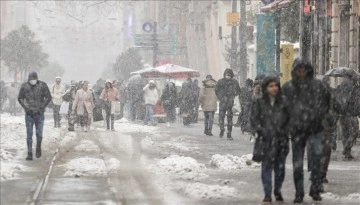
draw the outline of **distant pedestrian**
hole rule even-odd
[[[57,128],[57,127],[61,127],[61,116],[59,112],[60,110],[61,105],[63,101],[62,96],[64,95],[65,91],[65,89],[61,82],[61,78],[60,77],[56,77],[54,85],[53,84],[50,90],[52,96],[53,108],[54,127]]]
[[[351,75],[346,75],[343,82],[338,86],[336,90],[342,109],[341,115],[339,120],[342,130],[343,154],[346,160],[350,160],[354,159],[351,152],[353,146],[356,142],[356,138],[359,137],[359,125],[358,118],[360,115],[360,77],[355,76]]]
[[[227,139],[232,140],[233,140],[231,133],[232,133],[233,121],[233,111],[234,101],[235,97],[240,95],[240,87],[238,81],[234,78],[234,74],[232,70],[230,69],[226,69],[224,73],[224,77],[218,81],[215,91],[218,98],[220,102],[219,107],[219,112],[220,138],[222,138],[224,134],[225,130],[225,116],[227,116]]]
[[[17,99],[19,91],[18,90],[16,87],[16,83],[11,83],[11,85],[8,89],[7,87],[7,97],[9,101],[9,111],[11,115],[16,115],[17,111],[16,110]]]
[[[251,125],[258,135],[256,142],[254,153],[260,153],[261,157],[254,154],[254,161],[262,161],[261,168],[261,175],[265,196],[263,202],[271,202],[272,200],[271,193],[272,195],[272,170],[275,174],[274,193],[276,201],[284,201],[281,191],[282,186],[285,176],[285,166],[286,158],[289,152],[289,139],[286,132],[286,128],[289,117],[289,112],[286,98],[281,94],[280,83],[276,77],[266,77],[262,83],[262,97],[255,100],[252,107],[251,116]]]
[[[171,123],[175,122],[176,118],[176,110],[178,95],[176,87],[174,83],[172,82],[168,82],[162,94],[161,98],[162,104],[165,110],[168,124],[169,123]]]
[[[25,111],[25,117],[27,133],[27,141],[28,155],[26,160],[33,160],[32,144],[33,128],[35,124],[37,141],[36,148],[36,157],[39,158],[41,157],[41,145],[43,136],[44,116],[45,109],[52,99],[50,91],[46,83],[42,81],[38,80],[38,76],[36,72],[30,72],[28,78],[28,82],[22,84],[18,97],[18,101]]]
[[[217,110],[217,105],[218,99],[215,92],[216,85],[217,81],[213,79],[211,75],[207,75],[206,78],[207,79],[203,81],[203,87],[200,91],[199,100],[202,110],[204,113],[205,120],[204,125],[205,125],[204,134],[209,136],[213,136],[212,132],[212,128],[213,126],[215,113]]]
[[[114,125],[115,117],[113,112],[112,114],[112,107],[112,103],[117,101],[119,97],[119,94],[117,89],[115,88],[110,80],[107,80],[105,84],[105,88],[102,92],[100,96],[100,100],[103,100],[103,102],[106,114],[106,120],[107,130],[110,130],[110,123],[111,125],[111,130],[114,131],[115,131]],[[110,122],[111,119],[111,124]]]
[[[199,110],[199,103],[198,99],[199,99],[200,88],[198,84],[199,84],[198,80],[196,78],[193,82],[193,94],[196,96],[194,96],[196,100],[194,102],[194,110],[192,118],[193,123],[197,123],[198,122]]]
[[[193,91],[193,84],[191,79],[190,77],[187,81],[182,84],[182,86],[181,90],[179,94],[179,101],[178,99],[180,110],[180,115],[183,119],[183,123],[185,126],[189,126],[191,124],[193,117],[192,117],[194,112],[195,106],[197,100],[196,96]]]
[[[237,126],[241,127],[241,130],[244,134],[244,132],[251,133],[250,116],[251,108],[253,100],[252,101],[253,89],[253,82],[251,79],[247,79],[243,88],[241,88],[241,95],[240,93],[239,98],[241,109],[241,111],[238,118]]]
[[[151,125],[155,125],[156,123],[155,124],[153,109],[159,99],[159,95],[155,82],[156,81],[150,80],[148,84],[143,88],[144,94],[145,104],[146,110],[144,122],[143,123],[147,125],[150,121]]]
[[[82,89],[81,89],[77,91],[75,99],[73,103],[72,110],[72,115],[77,114],[80,122],[81,130],[86,132],[90,129],[91,121],[92,123],[92,118],[93,110],[95,106],[92,92],[90,91],[88,87],[89,83],[87,81],[83,81],[82,85]]]
[[[314,201],[322,201],[320,194],[322,183],[320,165],[323,147],[322,141],[323,127],[322,121],[327,113],[330,106],[330,94],[329,92],[320,80],[314,79],[314,68],[307,61],[302,58],[296,58],[293,64],[292,79],[285,84],[283,88],[283,93],[288,99],[291,112],[288,129],[291,136],[293,157],[293,168],[294,180],[296,191],[294,203],[302,203],[304,195],[304,181],[303,164],[305,147],[308,142],[311,152],[308,154],[312,157],[311,164],[311,180],[310,195]]]
[[[77,118],[76,112],[73,113],[72,111],[73,103],[74,103],[77,91],[77,84],[74,80],[71,84],[70,88],[64,93],[63,98],[64,101],[69,102],[68,119],[68,130],[70,131],[74,131],[74,125],[76,121],[76,116]]]

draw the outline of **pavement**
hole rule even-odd
[[[58,143],[59,152],[45,190],[39,199],[38,204],[180,204],[261,204],[263,194],[259,167],[244,167],[234,170],[226,170],[212,166],[209,162],[215,154],[224,155],[242,156],[252,153],[253,143],[249,140],[251,136],[241,133],[239,128],[234,128],[233,134],[234,140],[221,139],[217,136],[208,137],[203,134],[203,124],[199,123],[186,127],[179,123],[172,124],[169,128],[164,124],[159,124],[155,127],[144,126],[139,123],[121,121],[116,123],[116,132],[106,131],[99,123],[95,123],[95,128],[88,133],[77,131],[75,135],[68,133],[64,128],[59,130],[63,139],[62,143]],[[342,147],[339,141],[337,151],[333,152],[328,174],[329,184],[325,185],[324,200],[315,204],[360,204],[360,144],[356,144],[353,149],[354,161],[343,161],[341,154]],[[25,171],[20,171],[16,179],[1,181],[1,204],[29,204],[33,202],[32,197],[38,185],[45,176],[56,150],[54,147],[44,147],[44,156],[31,162],[23,160],[26,154],[25,150],[18,150],[15,159],[17,163],[26,165],[30,168]],[[157,167],[161,161],[175,155],[193,158],[197,163],[205,165],[201,170],[202,177],[189,178],[177,177],[179,173],[170,171],[172,167],[161,169]],[[287,157],[286,170],[286,176],[283,188],[284,204],[291,204],[294,196],[294,188],[292,174],[291,151]],[[105,171],[101,172],[101,164],[89,167],[85,164],[81,172],[67,166],[75,159],[99,159],[104,162]],[[304,165],[305,175],[305,192],[308,193],[310,185],[309,174]],[[304,200],[304,204],[313,204],[312,199],[307,195]],[[218,135],[219,129],[216,125],[213,130],[214,135]],[[201,191],[195,189],[199,185],[206,188]],[[118,167],[113,167],[114,161],[119,163]],[[190,170],[189,174],[196,173],[196,169]],[[235,190],[236,195],[230,194]],[[45,123],[52,124],[51,120]]]

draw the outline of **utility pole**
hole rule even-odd
[[[279,75],[280,73],[280,63],[281,39],[281,9],[277,9],[275,16],[276,29],[276,61],[275,59],[276,74]]]
[[[158,45],[157,27],[157,23],[155,20],[153,27],[153,67],[155,68],[157,63],[157,59]]]
[[[232,26],[231,39],[231,60],[230,67],[233,71],[234,70],[237,68],[237,54],[236,56],[237,51],[236,38],[237,36],[236,25],[234,25]],[[237,12],[237,0],[232,0],[232,12],[235,13]]]
[[[239,33],[240,53],[240,63],[239,61],[240,67],[240,85],[244,87],[247,76],[247,29],[246,10],[246,0],[240,0],[240,20]]]

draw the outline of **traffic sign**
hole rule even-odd
[[[151,22],[146,22],[144,23],[142,29],[143,27],[143,31],[147,32],[151,32],[152,31],[154,26],[153,25]]]
[[[240,14],[237,12],[231,12],[227,13],[227,25],[230,26],[239,26],[240,24]]]

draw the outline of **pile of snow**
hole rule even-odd
[[[118,173],[121,167],[120,165],[120,161],[118,159],[114,158],[110,158],[109,160],[106,160],[107,171],[110,173]]]
[[[353,194],[349,194],[346,198],[351,199],[360,199],[360,193],[351,193]]]
[[[159,160],[157,163],[155,167],[150,167],[151,171],[160,172],[161,174],[164,173],[172,177],[179,179],[191,180],[195,180],[197,181],[208,177],[208,175],[204,173],[206,169],[205,165],[197,162],[194,158],[175,155],[172,155],[164,159]]]
[[[65,147],[75,140],[76,138],[76,133],[74,132],[69,132],[62,140],[60,143],[60,147]]]
[[[325,199],[340,199],[340,197],[339,196],[335,194],[330,192],[325,192],[327,193],[321,193],[321,197],[323,197]]]
[[[22,171],[26,169],[26,167],[20,164],[16,163],[12,163],[5,161],[1,160],[1,181],[3,181],[13,179],[17,177],[19,171]]]
[[[204,184],[200,183],[190,183],[192,184],[188,184],[182,188],[185,194],[190,197],[192,198],[199,199],[215,199],[230,198],[234,198],[239,196],[239,194],[238,190],[232,187],[227,186],[211,185]]]
[[[116,130],[122,133],[128,133],[139,132],[141,129],[141,132],[151,133],[152,134],[157,132],[158,131],[158,127],[150,126],[146,126],[139,124],[137,124],[129,122],[125,119],[120,119],[122,120],[114,121],[116,122],[115,127]]]
[[[163,145],[173,150],[175,150],[185,152],[191,151],[192,149],[184,145],[184,144],[172,142],[166,142],[164,143],[163,144]]]
[[[6,150],[1,147],[0,150],[0,159],[1,161],[6,160],[12,159],[14,157],[14,153],[10,152]]]
[[[142,139],[141,143],[142,147],[146,149],[146,148],[150,148],[154,146],[155,142],[153,141],[151,137],[147,136],[143,139]]]
[[[225,170],[229,171],[232,170],[236,170],[244,168],[255,168],[260,167],[260,164],[252,161],[252,154],[243,155],[241,157],[230,155],[231,154],[223,155],[216,154],[212,156],[210,161],[210,165],[214,166],[220,169],[221,170]]]
[[[100,153],[100,149],[98,145],[96,145],[93,141],[87,140],[82,140],[81,142],[80,140],[79,146],[78,144],[75,148],[75,151],[81,152],[94,153]]]
[[[64,176],[105,176],[107,173],[105,164],[103,160],[101,159],[96,158],[82,157],[83,158],[79,158],[73,159],[67,163],[62,165],[59,165],[59,167],[62,167],[66,169]]]

